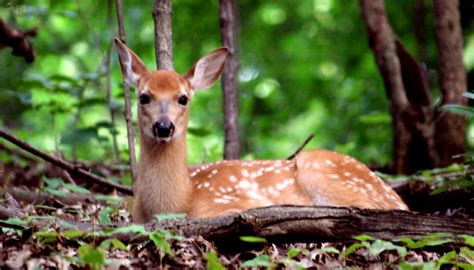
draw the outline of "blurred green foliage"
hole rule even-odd
[[[368,47],[363,21],[356,1],[330,0],[298,1],[259,1],[241,0],[239,4],[240,29],[239,44],[239,73],[240,127],[244,158],[285,158],[293,152],[311,132],[316,135],[307,148],[323,147],[347,153],[365,162],[389,163],[391,152],[391,123],[385,92],[371,52]],[[0,0],[0,18],[21,29],[38,26],[38,36],[32,40],[37,56],[35,62],[29,66],[20,58],[12,56],[9,49],[0,50],[0,65],[4,67],[0,73],[0,123],[14,130],[15,134],[43,149],[63,151],[68,159],[77,158],[89,160],[112,161],[112,133],[117,133],[121,159],[127,160],[126,131],[122,113],[118,113],[117,129],[111,125],[109,107],[122,111],[123,101],[122,79],[115,51],[111,55],[111,86],[113,103],[108,107],[106,96],[106,69],[104,63],[117,29],[114,1],[73,0],[69,1],[41,0],[17,1]],[[176,71],[183,73],[202,55],[220,46],[218,1],[201,1],[175,0],[173,4],[173,20],[174,62]],[[188,141],[188,158],[191,163],[221,159],[223,148],[223,117],[219,84],[208,90],[199,92],[193,100]],[[127,43],[142,59],[149,68],[154,68],[154,31],[151,13],[153,1],[123,1]],[[394,30],[413,55],[417,56],[418,47],[412,25],[413,1],[386,1],[387,9]],[[427,2],[426,47],[423,53],[430,74],[436,74],[436,47],[433,30],[431,1]],[[471,71],[474,67],[474,33],[466,36],[466,65]],[[136,104],[132,110],[136,124]]]

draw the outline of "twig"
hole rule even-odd
[[[30,145],[24,141],[16,137],[8,132],[4,129],[0,127],[0,136],[16,145],[21,148],[33,154],[54,165],[66,170],[70,173],[74,175],[80,176],[99,184],[109,187],[114,188],[119,191],[123,193],[133,195],[132,188],[125,186],[107,180],[101,177],[91,173],[70,163],[60,159],[58,159]]]
[[[288,157],[287,160],[290,160],[294,158],[298,153],[302,151],[302,150],[309,142],[314,136],[314,134],[310,134],[299,148],[297,149],[296,150],[293,154]]]
[[[132,182],[135,183],[137,175],[136,168],[136,160],[134,138],[134,132],[131,113],[131,102],[130,87],[127,82],[123,78],[125,111],[124,112],[126,122],[129,152],[129,161],[130,165]],[[116,0],[117,17],[119,37],[124,44],[126,44],[126,41],[123,16],[123,7],[122,0]]]
[[[240,145],[238,121],[238,108],[237,85],[236,79],[238,67],[237,58],[237,41],[238,21],[236,9],[237,4],[236,1],[230,0],[219,0],[219,7],[222,45],[228,47],[229,52],[223,72],[221,81],[222,81],[223,100],[224,120],[225,141],[224,150],[224,159],[240,159]]]
[[[153,8],[153,16],[155,28],[155,47],[156,61],[157,69],[162,70],[173,70],[172,43],[172,5],[171,0],[155,0]]]

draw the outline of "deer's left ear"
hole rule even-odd
[[[223,69],[226,58],[228,54],[228,48],[223,47],[216,50],[210,53],[203,57],[195,64],[191,68],[188,72],[183,75],[183,76],[190,84],[193,91],[209,88],[219,77]]]
[[[122,42],[117,38],[115,38],[115,45],[118,53],[119,59],[121,66],[122,73],[126,82],[135,87],[137,87],[139,79],[148,73],[148,69],[146,67],[137,55]]]

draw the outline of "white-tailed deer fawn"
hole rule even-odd
[[[124,78],[127,82],[135,87],[139,102],[138,115],[141,134],[141,148],[137,182],[134,188],[135,195],[133,218],[135,222],[145,222],[150,220],[158,213],[186,213],[191,217],[205,217],[222,215],[251,208],[281,204],[340,206],[382,209],[409,209],[393,190],[364,165],[351,157],[324,150],[313,150],[300,153],[292,160],[241,161],[237,160],[225,161],[202,165],[188,170],[186,163],[186,131],[189,113],[189,102],[196,91],[210,87],[220,76],[228,52],[227,48],[220,48],[203,57],[183,76],[171,71],[157,71],[149,72],[137,55],[117,39],[115,41]]]

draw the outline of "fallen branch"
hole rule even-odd
[[[83,177],[84,178],[93,181],[94,183],[113,188],[125,194],[133,195],[133,192],[131,187],[124,186],[120,184],[109,181],[101,177],[91,173],[75,165],[60,159],[58,159],[30,145],[24,141],[16,137],[8,132],[4,129],[0,127],[0,136],[21,148],[24,150],[29,152],[56,166],[68,171],[70,174]]]
[[[286,159],[289,160],[290,160],[294,158],[298,153],[302,151],[302,150],[309,142],[314,136],[314,134],[310,134],[306,139],[301,146],[297,148],[295,152]]]

